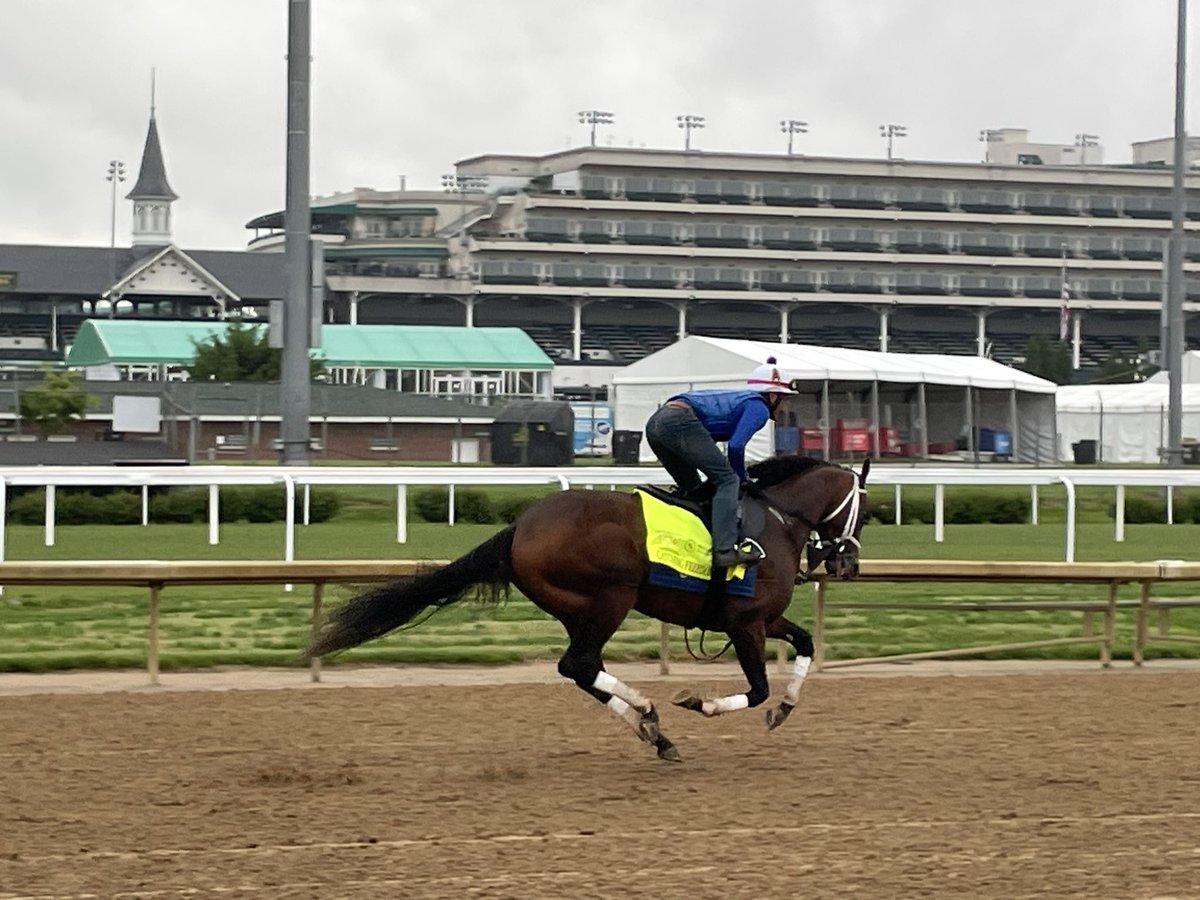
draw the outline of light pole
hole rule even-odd
[[[893,142],[895,138],[907,137],[906,126],[897,124],[880,125],[880,134],[887,140],[887,160],[893,159]]]
[[[580,124],[590,125],[590,146],[596,146],[596,131],[597,125],[610,125],[614,122],[614,117],[612,113],[593,109],[594,110],[583,110],[578,113]]]
[[[118,160],[110,160],[107,171],[106,180],[111,184],[110,217],[109,290],[110,294],[109,300],[110,306],[109,311],[110,317],[115,315],[115,301],[111,295],[111,290],[115,281],[115,230],[116,208],[116,191],[118,183],[126,181],[126,173],[124,163]]]
[[[808,122],[791,119],[787,119],[780,122],[781,132],[787,134],[787,153],[789,156],[793,154],[793,138],[795,134],[803,134],[808,132]]]
[[[693,130],[703,129],[706,125],[706,120],[704,116],[688,114],[676,115],[677,126],[685,131],[685,151],[691,150],[691,142],[690,137]]]
[[[1087,148],[1099,146],[1099,139],[1097,135],[1086,133],[1077,133],[1075,136],[1075,146],[1079,147],[1079,164],[1082,165],[1086,164]]]
[[[998,130],[984,129],[979,130],[979,141],[985,143],[985,163],[990,163],[990,144],[999,141],[1002,133]]]

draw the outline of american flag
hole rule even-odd
[[[1061,290],[1059,341],[1067,341],[1068,328],[1070,309],[1070,290],[1067,282],[1064,277]]]

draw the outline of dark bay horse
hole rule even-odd
[[[340,605],[325,622],[306,653],[314,658],[359,645],[412,621],[423,611],[454,603],[476,584],[502,590],[511,584],[565,626],[570,642],[557,670],[629,723],[639,738],[653,745],[662,759],[679,760],[678,753],[659,728],[658,712],[648,699],[604,670],[601,650],[632,610],[677,626],[726,632],[749,684],[747,692],[708,700],[686,692],[673,699],[677,705],[711,716],[761,705],[769,695],[764,652],[766,637],[787,640],[797,652],[792,678],[781,703],[766,714],[769,729],[781,724],[795,706],[814,651],[810,633],[784,617],[806,549],[810,574],[823,562],[828,572],[845,580],[857,576],[868,460],[859,474],[848,468],[798,457],[778,457],[751,466],[752,493],[766,508],[765,525],[758,539],[768,555],[759,565],[754,597],[726,597],[705,620],[703,595],[649,585],[645,527],[638,497],[627,493],[574,490],[548,496],[527,509],[515,523],[453,562],[434,571],[376,586]]]

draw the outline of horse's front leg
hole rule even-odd
[[[784,698],[778,706],[767,710],[766,717],[768,730],[772,730],[784,722],[797,704],[801,688],[811,666],[814,647],[811,635],[808,631],[783,617],[781,617],[767,627],[765,636],[787,641],[796,651],[792,677],[786,689]]]
[[[761,620],[742,628],[728,631],[741,666],[749,685],[748,692],[705,700],[692,691],[682,691],[671,701],[679,706],[711,717],[743,709],[757,707],[769,697],[769,687],[764,657],[765,629]]]

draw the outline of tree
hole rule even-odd
[[[282,350],[269,347],[267,328],[256,328],[239,320],[232,320],[224,334],[215,334],[200,342],[195,342],[196,350],[192,363],[186,367],[192,380],[230,382],[280,382]],[[315,360],[310,365],[311,377],[316,378],[325,374],[324,364]]]
[[[79,386],[80,376],[76,373],[55,371],[44,366],[42,382],[38,386],[21,390],[19,401],[19,414],[23,423],[29,426],[44,436],[61,432],[69,422],[80,420],[95,400]]]
[[[1026,349],[1025,361],[1016,367],[1030,374],[1061,384],[1069,384],[1073,379],[1070,352],[1066,344],[1053,340],[1041,334],[1035,334],[1029,338]]]
[[[1103,360],[1092,379],[1094,383],[1111,384],[1141,382],[1158,371],[1158,367],[1150,362],[1149,344],[1145,338],[1140,338],[1136,351],[1115,351]]]

